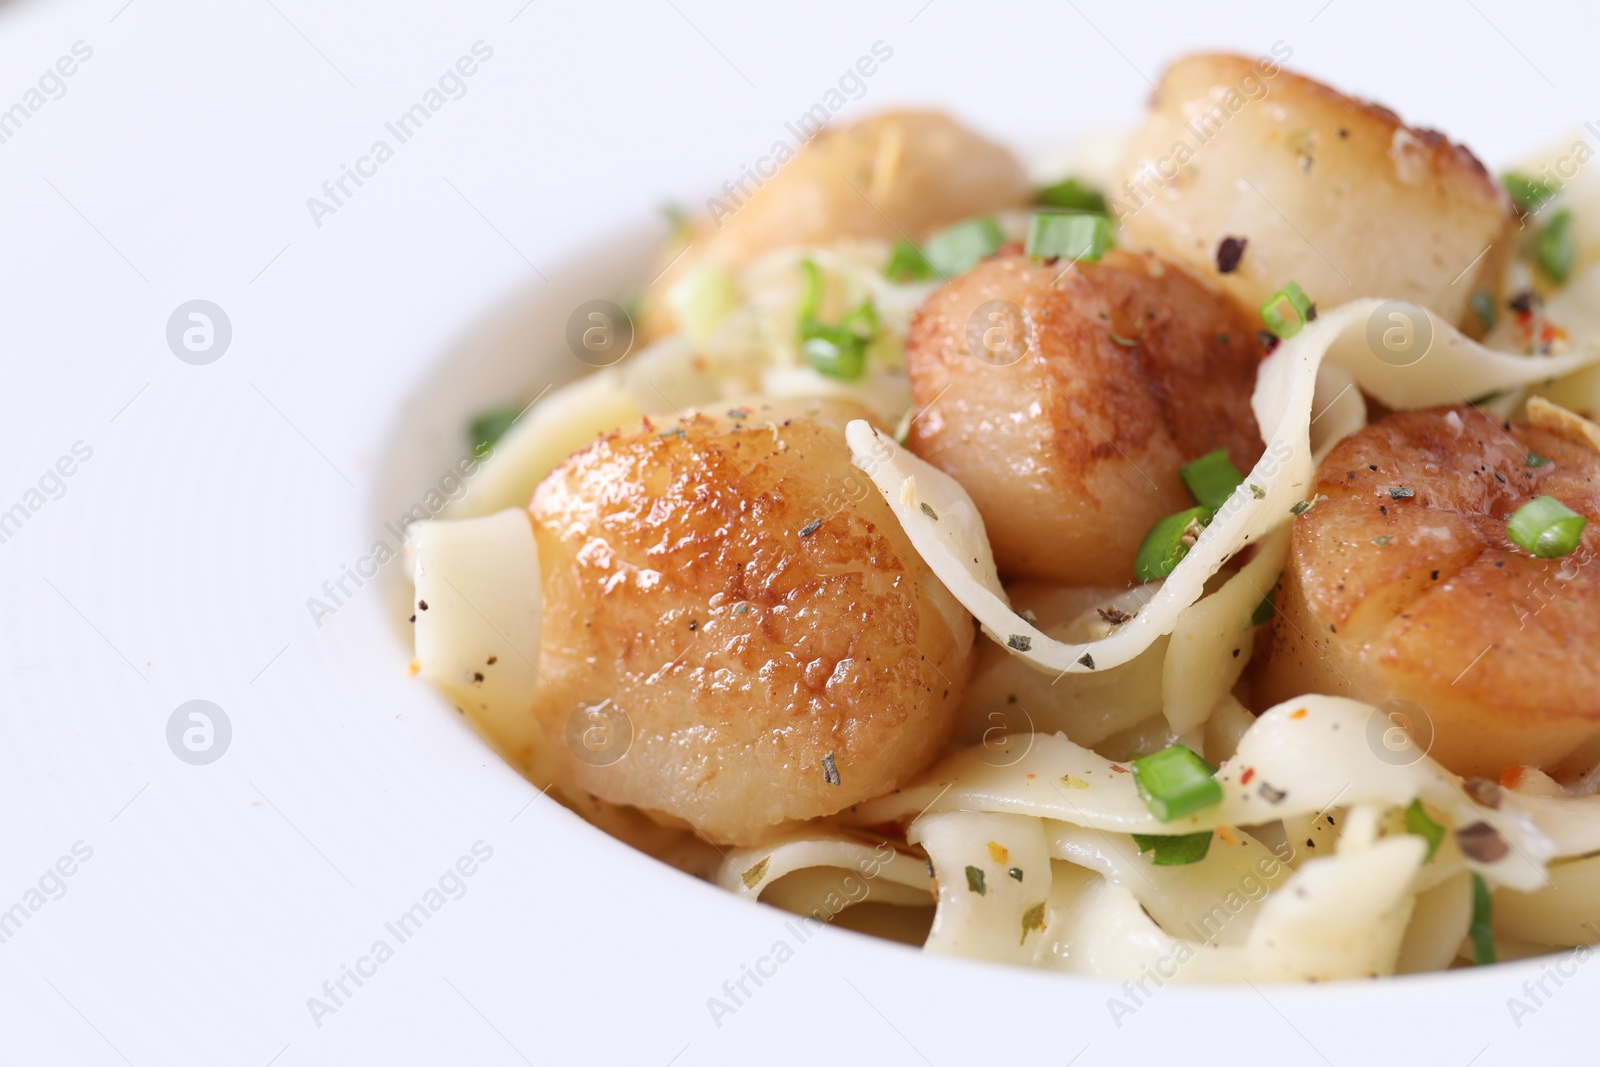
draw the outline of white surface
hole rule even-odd
[[[317,628],[305,602],[371,548],[383,509],[408,487],[378,477],[408,399],[514,293],[547,300],[580,284],[574,254],[643,221],[665,198],[694,203],[759,155],[877,39],[896,50],[852,110],[934,101],[1014,144],[1046,145],[1134,118],[1163,59],[1189,47],[1294,45],[1294,64],[1466,139],[1494,163],[1598,116],[1593,14],[1484,0],[1436,5],[1332,1],[1214,5],[898,3],[547,3],[312,3],[307,0],[108,0],[0,9],[0,109],[81,39],[95,54],[0,152],[1,511],[81,439],[94,454],[0,551],[0,910],[81,839],[94,854],[0,950],[0,1062],[85,1064],[586,1063],[1142,1063],[1147,1062],[1520,1063],[1587,1046],[1600,969],[1585,966],[1517,1025],[1506,1003],[1542,965],[1345,988],[1164,990],[1116,1026],[1102,985],[941,960],[830,931],[812,940],[719,1029],[705,1002],[786,934],[781,913],[739,903],[604,839],[522,783],[411,679],[373,583]],[[495,54],[448,105],[319,230],[304,203],[480,38]],[[495,851],[454,900],[318,1028],[305,1002],[369,945],[478,839]],[[222,305],[234,326],[231,349],[211,366],[186,366],[166,348],[165,323],[176,305],[200,297]],[[232,720],[232,747],[207,767],[181,763],[165,742],[172,710],[195,697],[217,702]],[[417,463],[455,453],[454,416],[503,390],[494,380],[462,379],[421,397]],[[520,388],[574,370],[554,331],[522,340],[528,363],[502,366]]]

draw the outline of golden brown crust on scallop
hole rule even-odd
[[[1153,256],[1112,250],[1100,262],[1043,264],[1013,251],[994,257],[936,291],[915,315],[906,346],[914,401],[924,411],[912,425],[910,448],[963,483],[983,516],[999,567],[1005,575],[1102,586],[1130,582],[1136,548],[1156,520],[1194,504],[1178,474],[1181,464],[1223,446],[1242,470],[1251,468],[1263,449],[1249,403],[1260,355],[1255,327],[1230,299]],[[1001,366],[970,354],[967,324],[990,301],[1005,301],[1023,309],[1034,330],[1035,345],[1015,363]]]
[[[1436,131],[1409,127],[1387,108],[1355,99],[1319,82],[1264,62],[1227,54],[1198,54],[1182,58],[1165,71],[1145,121],[1124,150],[1123,185],[1110,193],[1133,241],[1176,259],[1224,286],[1250,308],[1257,308],[1291,279],[1326,308],[1359,297],[1407,299],[1431,308],[1452,322],[1466,322],[1473,290],[1494,287],[1493,267],[1512,240],[1514,224],[1508,199],[1476,156]],[[1224,275],[1217,267],[1217,245],[1230,235],[1248,242],[1236,269]]]
[[[971,667],[972,620],[915,553],[887,504],[852,462],[842,434],[846,420],[872,417],[849,402],[768,402],[608,434],[552,472],[530,504],[542,568],[545,619],[536,710],[565,764],[573,789],[688,824],[716,843],[752,843],[798,820],[823,816],[900,786],[933,758],[949,736]],[[563,743],[576,710],[608,700],[631,721],[632,741],[625,755]]]
[[[1523,424],[1504,424],[1472,407],[1395,413],[1343,440],[1324,460],[1317,477],[1318,504],[1295,521],[1290,558],[1277,601],[1271,656],[1256,690],[1264,705],[1308,692],[1336,692],[1379,703],[1395,699],[1416,704],[1433,724],[1433,756],[1459,774],[1495,775],[1517,765],[1550,768],[1600,730],[1600,570],[1594,565],[1600,545],[1600,455],[1571,438]],[[1507,520],[1521,505],[1537,495],[1553,496],[1590,520],[1578,551],[1562,559],[1537,559],[1507,537]],[[1527,466],[1530,452],[1554,461],[1548,466]]]

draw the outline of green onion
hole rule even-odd
[[[1272,618],[1275,608],[1275,595],[1282,578],[1281,571],[1272,587],[1265,595],[1251,617],[1250,628],[1262,625]]]
[[[1198,833],[1181,835],[1155,835],[1133,834],[1133,839],[1141,853],[1152,852],[1151,863],[1158,866],[1178,866],[1191,864],[1202,860],[1207,854],[1213,835],[1210,830]]]
[[[1474,954],[1477,965],[1487,965],[1497,962],[1497,954],[1492,931],[1492,900],[1488,886],[1480,874],[1472,872],[1473,906],[1469,934],[1474,947]]]
[[[975,866],[968,865],[964,869],[969,890],[981,896],[986,894],[986,884],[985,873],[982,869]]]
[[[990,217],[978,217],[961,222],[934,235],[925,243],[923,251],[927,260],[936,271],[947,278],[964,274],[983,259],[995,253],[1003,242],[1003,234],[997,222]]]
[[[1572,227],[1572,213],[1564,210],[1555,214],[1549,222],[1534,239],[1534,254],[1537,265],[1554,282],[1561,284],[1567,280],[1577,257],[1576,239]]]
[[[1213,515],[1212,509],[1202,506],[1167,516],[1153,526],[1138,549],[1135,562],[1136,580],[1145,582],[1167,577],[1188,552],[1204,527],[1210,522]]]
[[[1288,339],[1297,334],[1314,315],[1312,303],[1298,284],[1291,281],[1262,304],[1260,311],[1261,317],[1272,333],[1281,339]]]
[[[1424,862],[1431,860],[1445,836],[1445,827],[1433,819],[1427,814],[1419,800],[1413,800],[1405,814],[1407,832],[1421,837],[1428,843]]]
[[[1062,258],[1077,261],[1098,261],[1112,244],[1110,220],[1102,215],[1080,214],[1053,212],[1037,212],[1032,215],[1025,247],[1026,255],[1036,259],[1051,259]]]
[[[1184,745],[1179,744],[1132,762],[1132,773],[1139,792],[1149,810],[1162,822],[1170,822],[1219,803],[1223,796],[1221,784],[1213,777],[1217,769]]]
[[[1518,211],[1525,215],[1553,196],[1555,190],[1548,182],[1538,179],[1530,178],[1513,171],[1502,176],[1502,182]]]
[[[1231,461],[1226,448],[1219,448],[1181,467],[1180,474],[1197,502],[1212,509],[1220,508],[1244,480],[1244,476]]]
[[[1097,190],[1073,178],[1068,179],[1040,189],[1035,193],[1035,203],[1039,205],[1105,215],[1107,206],[1104,196]]]
[[[836,324],[830,325],[817,321],[822,301],[823,281],[820,269],[808,258],[799,262],[803,284],[801,297],[797,307],[798,333],[802,353],[807,363],[821,374],[843,380],[857,380],[864,374],[867,349],[878,330],[879,320],[875,307],[870,298],[849,312]]]
[[[485,456],[513,425],[524,409],[521,405],[490,410],[479,414],[470,421],[469,432],[473,445],[473,453],[479,457]]]
[[[1475,291],[1471,297],[1471,306],[1481,322],[1482,328],[1486,331],[1493,329],[1497,321],[1497,313],[1492,293],[1484,291]]]
[[[885,277],[897,283],[904,283],[925,281],[933,277],[934,269],[922,252],[915,244],[904,238],[900,238],[895,243],[883,272]]]
[[[1547,458],[1532,452],[1528,452],[1525,461],[1525,466],[1531,468],[1537,468],[1552,465],[1553,461]]]
[[[1586,519],[1551,496],[1539,496],[1523,505],[1512,514],[1507,523],[1507,534],[1512,541],[1538,558],[1556,558],[1568,555],[1576,549],[1587,523]]]

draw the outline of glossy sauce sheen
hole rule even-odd
[[[1600,638],[1600,456],[1578,441],[1523,424],[1503,424],[1474,408],[1450,408],[1390,415],[1341,441],[1319,468],[1316,491],[1325,498],[1295,521],[1290,558],[1279,595],[1271,656],[1258,688],[1258,703],[1270,703],[1313,691],[1413,704],[1425,719],[1418,742],[1432,729],[1432,755],[1457,773],[1491,775],[1521,765],[1558,769],[1561,760],[1600,735]],[[1537,495],[1553,496],[1590,520],[1578,550],[1565,558],[1538,559],[1508,539],[1507,520],[1518,507]],[[1528,467],[1529,452],[1555,461],[1549,466]],[[1413,489],[1415,496],[1395,498],[1395,489]]]
[[[565,462],[542,483],[530,505],[542,565],[545,620],[537,709],[576,790],[646,810],[661,821],[686,823],[715,842],[754,841],[789,822],[823,816],[898,787],[930,761],[948,738],[972,665],[973,622],[911,548],[891,510],[850,458],[842,427],[867,412],[847,402],[752,403],[742,418],[719,412],[609,434]],[[585,752],[578,707],[607,700],[627,715],[634,737],[625,755]]]
[[[1263,450],[1249,402],[1261,356],[1256,325],[1226,297],[1152,256],[1112,250],[1097,262],[1044,264],[1012,251],[989,259],[935,292],[914,318],[906,348],[915,403],[925,411],[911,427],[911,449],[961,482],[983,515],[1001,574],[1085,585],[1131,583],[1136,549],[1156,520],[1194,504],[1178,472],[1182,464],[1222,446],[1241,470],[1249,470]],[[983,305],[1000,300],[1022,309],[1033,329],[1033,343],[1021,358],[1005,366],[976,357],[969,349],[969,323]]]

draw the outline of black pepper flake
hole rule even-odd
[[[1022,882],[1024,877],[1024,873],[1022,869],[1016,867],[1012,867],[1007,870],[1008,875],[1018,882]]]
[[[1270,803],[1276,804],[1282,802],[1286,797],[1288,792],[1273,787],[1264,780],[1260,786],[1258,791],[1262,797]]]
[[[1433,570],[1431,573],[1431,579],[1435,581],[1439,579],[1441,571],[1437,570]]]
[[[1490,809],[1499,809],[1504,795],[1504,790],[1497,782],[1483,778],[1472,778],[1463,783],[1463,790],[1472,800]]]
[[[1316,847],[1315,842],[1311,837],[1306,840],[1306,846],[1311,849],[1313,849]]]
[[[698,627],[698,620],[691,620],[688,627],[692,632],[697,631]]]
[[[818,530],[822,524],[823,520],[819,518],[814,519],[802,526],[799,532],[800,539],[807,538]]]
[[[1012,649],[1017,651],[1026,652],[1031,649],[1031,637],[1024,635],[1014,634],[1007,637],[1007,646]]]
[[[481,672],[474,672],[473,679],[475,683],[482,683],[485,678],[484,674]]]
[[[1313,303],[1308,306],[1305,317],[1306,323],[1314,322],[1317,318],[1318,313],[1316,305]]]
[[[418,600],[418,606],[420,610],[424,611],[428,610],[428,603],[424,600]]]
[[[494,665],[497,663],[498,659],[497,655],[490,655],[486,661],[487,665]]]
[[[1120,625],[1130,620],[1134,615],[1114,607],[1108,608],[1097,608],[1098,614],[1103,621],[1111,625]]]
[[[1280,340],[1275,333],[1265,330],[1260,330],[1257,335],[1259,343],[1265,353],[1270,354],[1278,347]]]
[[[939,517],[935,509],[925,502],[920,504],[920,510],[934,521],[939,521]]]
[[[1455,840],[1462,853],[1469,858],[1482,863],[1493,863],[1505,857],[1510,852],[1510,846],[1495,828],[1486,822],[1479,822],[1454,832]]]
[[[1089,670],[1095,669],[1095,663],[1091,654],[1086,653],[1076,661]]]
[[[1247,239],[1230,236],[1226,236],[1222,239],[1217,248],[1215,258],[1218,272],[1222,274],[1229,274],[1236,270],[1247,246]]]
[[[1512,310],[1522,314],[1529,314],[1536,308],[1542,305],[1542,298],[1532,290],[1525,290],[1516,294],[1508,301],[1508,305]]]
[[[829,785],[839,786],[842,780],[836,765],[834,755],[830,753],[823,757],[822,763],[825,780]]]
[[[1375,472],[1379,470],[1378,465],[1369,465],[1369,470]]]
[[[408,621],[411,623],[415,623],[416,619],[416,614],[412,614]]]
[[[1348,138],[1349,132],[1347,128],[1341,127],[1337,130],[1337,137],[1342,140]]]

